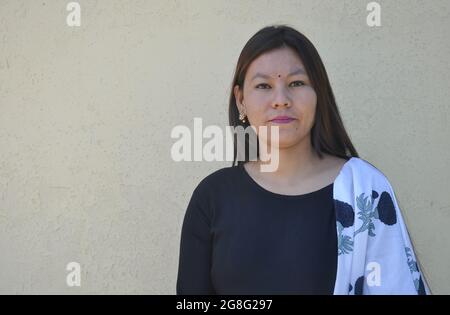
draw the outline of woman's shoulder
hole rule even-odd
[[[384,172],[378,167],[373,163],[370,162],[366,159],[359,157],[351,157],[344,166],[345,167],[347,166],[348,170],[347,174],[353,177],[357,176],[366,180],[369,180],[373,182],[377,182],[385,185],[390,184],[388,178]]]
[[[228,167],[223,167],[213,171],[204,176],[199,182],[195,190],[202,194],[209,193],[218,193],[224,189],[226,190],[231,185],[235,184],[236,178],[236,174],[239,166],[226,166]]]
[[[212,171],[203,177],[200,182],[201,184],[208,185],[219,183],[223,183],[223,181],[226,181],[231,180],[237,170],[238,166],[227,166]]]

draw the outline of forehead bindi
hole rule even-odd
[[[276,77],[280,78],[284,75],[279,72],[275,72],[275,75],[271,75],[267,73],[261,72],[256,72],[256,73],[252,75],[251,74],[250,81],[252,81],[259,78],[264,79],[270,79],[274,77]],[[289,77],[297,75],[305,75],[306,77],[306,71],[301,67],[298,66],[295,68],[286,75],[286,77]]]

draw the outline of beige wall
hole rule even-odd
[[[193,126],[193,117],[202,117],[204,124],[226,125],[229,85],[237,58],[245,42],[261,27],[275,23],[287,23],[304,32],[316,46],[324,61],[346,126],[360,155],[382,170],[392,182],[433,292],[450,294],[449,246],[450,206],[449,198],[450,156],[449,98],[450,4],[449,0],[380,0],[382,27],[372,28],[366,25],[366,0],[225,1],[195,0],[128,1],[116,0],[81,0],[81,27],[69,27],[66,23],[66,1],[0,0],[0,293],[130,293],[175,294],[180,231],[185,209],[193,189],[203,177],[230,162],[173,162],[170,155],[172,128],[177,125]],[[65,266],[72,261],[81,263],[81,287],[67,287]]]

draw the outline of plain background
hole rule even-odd
[[[380,0],[382,27],[371,28],[366,23],[368,1],[303,0],[282,1],[154,0],[150,1],[94,0],[81,1],[81,27],[69,27],[66,23],[68,1],[1,0],[0,8],[0,293],[122,293],[175,294],[181,224],[192,191],[202,178],[219,168],[229,166],[232,162],[173,162],[169,151],[175,140],[170,137],[171,129],[179,124],[193,128],[193,117],[203,117],[203,125],[228,125],[227,110],[232,76],[240,51],[251,36],[265,25],[287,23],[302,32],[314,43],[324,62],[347,130],[360,155],[381,170],[392,183],[430,285],[436,294],[450,294],[449,246],[450,206],[449,196],[450,160],[449,120],[450,44],[448,34],[450,27],[450,1]],[[67,287],[66,282],[66,265],[73,261],[81,263],[81,287]]]

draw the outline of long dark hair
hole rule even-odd
[[[317,103],[315,119],[311,132],[311,144],[320,159],[324,153],[343,158],[347,160],[352,157],[359,157],[346,131],[338,110],[326,71],[318,52],[310,41],[302,33],[287,25],[282,24],[264,27],[251,37],[244,47],[239,57],[232,82],[229,100],[229,124],[235,128],[241,125],[245,130],[249,125],[248,118],[244,124],[239,119],[239,114],[233,89],[237,84],[242,91],[246,73],[252,61],[262,54],[278,48],[290,47],[298,54],[304,65],[313,87],[317,95]],[[234,138],[234,157],[232,165],[234,166],[236,161],[238,152],[236,140]],[[245,138],[245,147],[247,152],[249,145],[249,141]],[[246,153],[244,161],[238,161],[238,165],[249,160]]]

